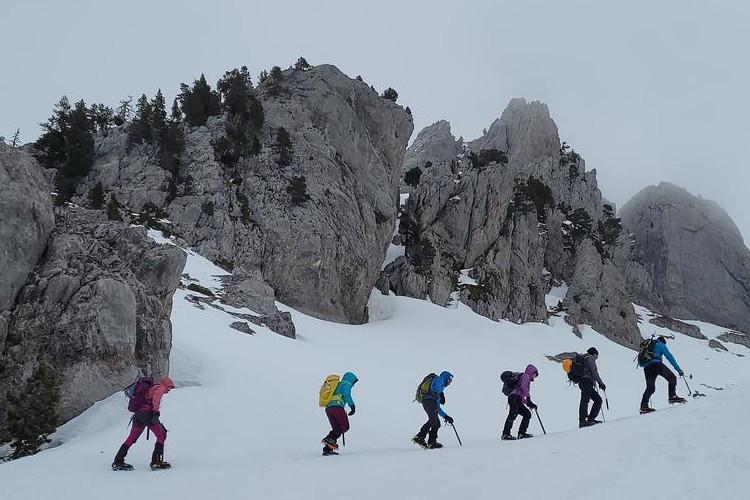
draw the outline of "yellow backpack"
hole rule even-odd
[[[321,387],[319,394],[319,407],[325,407],[335,399],[341,400],[341,395],[333,396],[341,379],[339,375],[332,374],[327,377]]]

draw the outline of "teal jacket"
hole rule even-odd
[[[678,372],[682,371],[679,365],[676,360],[667,347],[665,343],[656,341],[653,349],[654,359],[646,363],[642,368],[652,365],[656,363],[663,363],[662,356],[666,357],[670,363]]]
[[[350,372],[346,372],[337,386],[331,401],[326,407],[343,407],[347,404],[351,409],[355,404],[351,395],[352,386],[358,381],[356,375]]]

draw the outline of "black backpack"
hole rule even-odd
[[[500,379],[503,384],[502,389],[502,393],[508,397],[516,388],[522,374],[519,372],[505,371],[500,374]]]
[[[580,382],[584,375],[584,355],[580,354],[576,354],[572,361],[571,369],[568,373],[568,377],[571,382],[575,384]]]

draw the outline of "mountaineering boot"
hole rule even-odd
[[[534,436],[525,432],[519,432],[518,435],[518,439],[522,439],[531,438]]]
[[[515,440],[516,438],[510,434],[504,434],[501,436],[501,440]]]
[[[411,441],[421,447],[426,449],[428,446],[426,442],[425,443],[425,438],[421,436],[419,434],[415,436],[414,436]]]
[[[171,468],[171,464],[167,462],[163,461],[163,454],[164,448],[163,444],[156,442],[152,456],[152,457],[150,466],[152,470],[156,470],[167,469]]]
[[[579,423],[579,428],[582,428],[587,427],[591,425],[587,420],[580,420]]]
[[[326,446],[326,447],[323,448],[322,454],[323,456],[338,455],[338,453],[334,450]]]
[[[338,446],[336,440],[329,437],[325,437],[321,442],[323,445],[329,448],[334,451],[338,449]]]
[[[645,414],[653,412],[657,411],[656,410],[652,408],[648,407],[645,407],[640,409],[640,414]]]
[[[119,471],[128,471],[133,470],[133,466],[124,462],[124,459],[128,451],[128,447],[124,444],[122,444],[115,457],[111,466],[112,470]]]
[[[591,420],[587,420],[587,425],[590,426],[591,426],[603,423],[602,422],[602,421],[594,419],[589,419]]]
[[[428,443],[427,446],[428,449],[439,449],[443,447],[443,445],[442,444],[438,442],[433,442],[435,443]]]
[[[668,401],[670,405],[671,404],[682,403],[686,403],[687,401],[686,399],[678,396],[673,396],[675,397],[670,397]]]

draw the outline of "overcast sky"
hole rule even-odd
[[[399,102],[412,108],[417,131],[442,117],[451,121],[454,133],[473,140],[498,116],[512,96],[546,101],[564,139],[586,158],[588,168],[597,168],[603,195],[620,206],[642,187],[667,180],[720,203],[736,221],[746,240],[750,242],[750,124],[750,1],[655,0],[618,2],[601,0],[421,1],[188,1],[69,1],[0,0],[0,135],[11,136],[18,126],[24,140],[34,140],[59,96],[114,105],[125,96],[153,95],[159,87],[171,99],[181,83],[191,81],[202,72],[214,83],[225,70],[247,64],[253,75],[274,65],[288,67],[302,54],[312,64],[333,63],[351,76],[360,75],[379,90],[392,85],[400,94]]]

